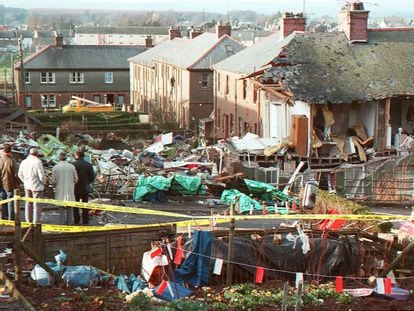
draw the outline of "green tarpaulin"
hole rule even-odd
[[[138,176],[137,185],[135,189],[133,197],[136,202],[142,201],[143,197],[147,194],[152,193],[159,191],[166,191],[170,188],[173,177],[166,178],[162,176],[149,176],[147,177],[142,175]]]
[[[202,179],[199,177],[181,175],[177,175],[167,178],[160,176],[148,176],[148,177],[141,175],[138,179],[133,198],[137,202],[142,201],[143,197],[147,194],[152,193],[159,191],[167,191],[171,189],[174,193],[184,195],[193,195],[198,194],[201,189],[202,191]]]

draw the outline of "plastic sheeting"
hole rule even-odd
[[[191,290],[184,286],[178,283],[174,283],[169,281],[167,282],[167,286],[160,295],[159,293],[158,295],[158,290],[161,285],[160,285],[153,289],[153,292],[154,296],[167,301],[171,301],[182,298],[188,296],[189,296],[193,293]]]
[[[170,188],[173,177],[166,178],[162,176],[148,176],[140,175],[138,179],[136,188],[135,189],[133,197],[136,202],[142,201],[145,195],[151,193],[155,193],[158,191],[166,191]]]
[[[209,231],[203,231],[195,230],[194,233],[192,246],[191,251],[184,261],[180,268],[174,271],[174,275],[177,283],[184,282],[196,287],[204,286],[209,284],[210,266],[210,261],[212,242],[212,233]]]
[[[138,276],[138,277],[133,274],[130,274],[129,278],[126,278],[122,273],[115,279],[116,286],[120,291],[128,293],[132,293],[138,290],[142,290],[146,288],[147,288],[147,284],[142,278]]]
[[[138,179],[133,198],[137,202],[142,201],[147,194],[155,193],[159,191],[166,191],[171,190],[178,194],[185,195],[194,195],[198,193],[202,188],[202,180],[200,177],[180,175],[176,175],[168,178],[161,176],[148,176],[148,177],[141,175]]]
[[[281,244],[275,245],[273,241],[274,236],[265,236],[261,242],[256,242],[247,238],[237,237],[234,238],[234,249],[233,262],[238,263],[244,263],[240,265],[235,264],[235,272],[238,276],[245,275],[246,280],[251,280],[255,274],[257,266],[262,266],[272,270],[266,270],[266,279],[273,279],[280,278],[288,280],[295,280],[295,272],[304,272],[316,275],[340,275],[344,276],[358,273],[360,265],[359,254],[359,248],[354,238],[349,238],[342,240],[315,238],[309,238],[310,251],[304,254],[302,248],[302,242],[299,238],[296,243],[289,241],[284,237]],[[213,254],[220,255],[227,254],[228,244],[222,240],[216,239],[213,242]],[[321,280],[324,277],[315,276]]]
[[[253,209],[259,211],[263,209],[262,205],[256,200],[253,199],[247,195],[235,189],[230,189],[232,190],[224,190],[222,193],[221,198],[221,202],[230,204],[235,202],[236,201],[236,197],[238,197],[238,201],[240,205],[240,213],[247,213],[249,212],[252,205],[253,205]],[[236,209],[238,208],[237,206]]]

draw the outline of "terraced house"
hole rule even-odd
[[[226,24],[218,24],[215,33],[202,33],[198,31],[193,31],[189,38],[178,39],[179,34],[175,29],[170,29],[171,40],[130,59],[131,69],[131,93],[132,103],[137,110],[148,110],[154,121],[165,122],[175,121],[182,128],[198,130],[199,121],[210,117],[213,110],[214,86],[214,80],[212,66],[218,62],[242,50],[244,46],[231,37],[231,27]]]
[[[55,45],[49,45],[38,52],[24,59],[22,67],[21,63],[16,67],[19,105],[23,108],[30,109],[59,109],[69,102],[72,95],[102,103],[111,103],[116,106],[129,105],[129,67],[127,59],[145,50],[145,46],[110,46],[88,45],[63,45],[62,37],[57,35]]]

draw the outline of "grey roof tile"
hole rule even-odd
[[[26,69],[104,69],[108,68],[115,69],[129,69],[129,64],[127,59],[145,50],[144,46],[115,46],[95,45],[91,46],[85,45],[65,45],[60,49],[55,46],[51,45],[37,53],[28,57],[24,61]]]
[[[268,68],[263,76],[264,80],[271,78],[275,81],[283,80],[284,85],[293,92],[295,99],[318,103],[349,103],[353,101],[367,101],[386,98],[395,95],[414,95],[414,31],[386,31],[376,32],[370,31],[368,43],[349,43],[344,33],[324,33],[298,34],[284,47],[282,53],[286,56],[285,61],[290,65]]]
[[[165,51],[169,51],[170,53],[176,49],[184,45],[188,39],[184,38],[176,38],[170,41],[170,40],[162,42],[155,46],[135,56],[128,59],[128,61],[134,63],[142,65],[149,67],[152,67],[153,63],[153,58],[159,54],[163,53]]]
[[[280,52],[283,47],[293,38],[294,34],[290,35],[283,39],[281,32],[276,32],[259,42],[228,58],[220,62],[214,66],[215,69],[244,75],[248,75],[262,68],[272,61]]]
[[[211,68],[211,66],[224,59],[242,50],[244,46],[229,36],[225,35],[218,39],[216,34],[210,33],[204,33],[191,40],[187,40],[183,46],[176,52],[173,52],[169,50],[165,50],[154,56],[154,60],[167,63],[181,68],[202,69]]]

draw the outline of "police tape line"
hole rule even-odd
[[[63,207],[74,207],[87,209],[124,213],[141,214],[172,217],[187,218],[195,218],[192,216],[175,213],[161,211],[141,208],[137,207],[132,207],[118,206],[102,204],[91,203],[87,203],[72,201],[66,201],[50,199],[45,199],[22,197],[18,197],[19,200],[35,203],[40,203],[56,205]]]
[[[321,220],[325,219],[338,220],[401,220],[412,219],[412,215],[370,214],[366,215],[354,214],[281,214],[268,212],[266,215],[217,215],[218,218],[225,219],[233,218],[236,220],[246,220],[281,219],[312,220]],[[130,207],[101,204],[91,203],[87,203],[72,201],[66,201],[50,199],[40,199],[36,198],[18,197],[19,200],[57,205],[63,207],[73,207],[97,210],[123,213],[140,214],[181,218],[202,219],[210,219],[212,216],[195,216],[156,210],[147,209],[138,207]]]
[[[198,227],[205,226],[210,224],[211,220],[185,220],[187,221],[168,222],[164,223],[144,224],[124,224],[97,226],[90,226],[68,225],[46,224],[42,224],[42,232],[61,233],[76,233],[89,232],[100,231],[123,230],[129,229],[150,228],[159,227],[174,226],[174,225],[180,228],[191,226],[192,227]],[[4,225],[12,227],[14,226],[14,221],[6,220],[0,220],[0,225]],[[31,223],[22,222],[21,224],[22,228],[30,227]],[[218,219],[215,223],[223,223],[228,222],[226,219]]]
[[[15,199],[24,201],[50,204],[65,207],[73,207],[122,213],[143,214],[159,216],[182,218],[192,218],[190,220],[150,224],[124,224],[116,225],[94,226],[61,225],[47,224],[42,224],[42,230],[50,232],[83,232],[143,228],[147,228],[168,225],[175,225],[178,227],[185,227],[189,225],[200,226],[210,225],[213,220],[216,223],[223,223],[230,222],[232,219],[240,221],[259,220],[286,220],[290,219],[297,220],[322,220],[326,219],[333,220],[374,221],[386,221],[395,220],[400,221],[414,219],[409,215],[393,215],[375,214],[365,215],[343,214],[275,214],[268,213],[267,215],[222,215],[216,214],[212,216],[194,216],[136,207],[128,207],[91,203],[86,203],[71,201],[65,201],[49,199],[42,199],[22,197],[17,196]],[[0,225],[5,225],[14,226],[14,221],[0,220]],[[14,199],[7,199],[0,202],[6,203]],[[23,227],[29,226],[30,224],[22,222]]]
[[[9,199],[0,200],[0,206],[4,204],[8,204],[6,203],[10,202],[15,200],[13,198],[9,198]]]

